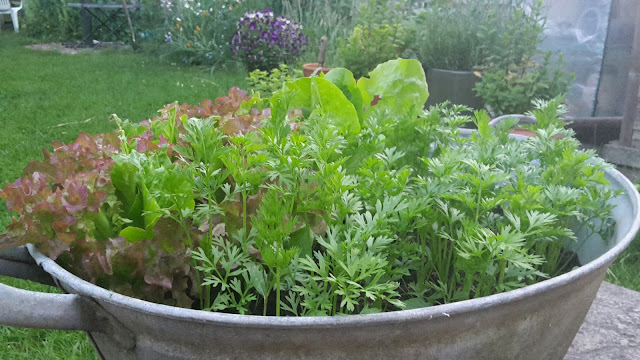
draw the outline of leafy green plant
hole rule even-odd
[[[438,4],[433,4],[420,11],[406,25],[413,29],[415,36],[408,45],[417,58],[423,65],[425,69],[440,69],[456,71],[472,71],[475,67],[483,64],[487,55],[486,50],[488,46],[482,42],[490,39],[481,39],[479,33],[482,26],[492,26],[487,21],[492,8],[500,6],[499,1],[487,0],[469,2],[443,1]],[[501,21],[500,17],[494,17],[495,21]]]
[[[295,70],[284,64],[282,64],[277,67],[269,71],[257,70],[250,72],[247,80],[250,89],[263,95],[270,95],[282,88],[283,84],[285,83],[301,77],[301,72]]]
[[[502,3],[500,7],[492,8],[478,35],[487,58],[483,67],[482,81],[477,84],[475,89],[478,95],[483,98],[489,111],[495,115],[522,113],[529,110],[531,106],[531,99],[550,99],[567,92],[574,75],[562,71],[562,55],[558,55],[558,61],[552,61],[552,52],[539,52],[538,47],[542,41],[546,17],[542,0],[534,1],[530,7],[524,0],[514,2]]]
[[[233,88],[227,96],[195,106],[171,104],[156,118],[138,125],[120,120],[117,135],[83,136],[71,145],[57,145],[54,153],[29,166],[26,177],[4,187],[0,195],[17,214],[1,247],[31,242],[79,276],[122,293],[161,303],[223,312],[281,316],[363,314],[453,302],[513,290],[569,270],[578,263],[571,249],[579,246],[577,234],[599,232],[606,240],[613,225],[608,200],[617,194],[606,187],[603,162],[591,151],[583,151],[561,121],[561,99],[536,102],[536,137],[521,142],[508,137],[511,120],[491,129],[487,112],[476,112],[473,117],[460,114],[461,108],[443,105],[422,111],[429,92],[420,62],[400,59],[384,63],[356,82],[349,70],[288,82],[268,100]],[[468,138],[459,136],[458,126],[472,119],[479,130]]]

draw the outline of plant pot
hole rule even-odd
[[[449,101],[453,104],[469,106],[474,109],[483,109],[484,103],[480,97],[476,96],[474,89],[476,83],[481,79],[471,71],[454,71],[438,69],[429,69],[427,72],[427,80],[429,87],[429,98],[424,106],[429,106],[441,103],[445,101]]]
[[[207,312],[179,308],[142,301],[100,288],[71,274],[31,246],[0,253],[0,273],[38,280],[49,275],[67,294],[36,293],[0,285],[0,323],[4,325],[57,329],[86,330],[99,355],[104,359],[342,359],[517,359],[521,360],[562,359],[585,317],[609,266],[634,238],[640,227],[640,196],[630,181],[614,169],[606,169],[606,175],[612,189],[620,189],[624,194],[612,200],[617,205],[612,214],[617,223],[612,237],[604,240],[597,235],[576,234],[584,243],[575,243],[572,247],[583,266],[562,275],[516,290],[481,298],[418,309],[375,314],[328,317],[268,317]]]
[[[535,132],[517,126],[520,125],[532,125],[537,123],[535,117],[526,115],[518,114],[510,114],[497,117],[489,122],[490,127],[495,127],[501,122],[511,118],[516,118],[518,121],[515,126],[511,129],[510,133],[515,135],[527,137],[535,137],[537,136]],[[561,133],[553,136],[554,139],[560,139],[564,137]]]
[[[310,76],[320,67],[319,63],[305,63],[307,64],[303,64],[303,74],[306,78]],[[329,72],[332,69],[323,67],[320,71],[325,74]]]

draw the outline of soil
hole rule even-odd
[[[81,52],[92,51],[99,51],[105,49],[121,48],[124,47],[124,43],[118,43],[111,42],[107,43],[98,43],[93,46],[89,46],[84,44],[72,43],[44,43],[28,45],[25,47],[36,50],[53,51],[57,51],[63,54],[76,54]]]

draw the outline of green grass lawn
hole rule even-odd
[[[607,275],[606,281],[638,291],[640,291],[640,235],[635,239],[630,246],[611,266]]]
[[[20,177],[26,163],[41,156],[41,150],[55,140],[66,142],[72,141],[80,132],[97,133],[111,131],[116,125],[108,120],[113,112],[124,118],[139,121],[152,117],[158,109],[173,101],[197,103],[206,98],[212,99],[225,94],[230,87],[236,85],[244,88],[246,72],[235,69],[225,69],[211,73],[208,69],[188,68],[171,64],[144,54],[136,54],[129,50],[109,50],[71,55],[28,49],[24,47],[29,41],[13,32],[3,31],[0,37],[0,185]],[[53,359],[93,359],[98,358],[83,332],[21,329],[0,326],[0,359],[48,360]],[[52,288],[14,279],[0,278],[1,282],[38,291],[56,291]],[[0,206],[0,234],[10,217],[3,202]]]

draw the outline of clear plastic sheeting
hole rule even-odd
[[[545,40],[541,46],[542,50],[550,50],[555,53],[562,52],[564,57],[564,67],[566,71],[575,73],[575,80],[566,98],[570,116],[577,117],[586,117],[593,116],[596,112],[597,100],[603,67],[603,61],[605,54],[605,43],[607,39],[610,12],[613,0],[544,0],[548,10],[547,22],[545,32]]]

